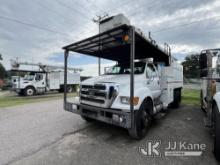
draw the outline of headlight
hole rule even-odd
[[[126,104],[130,104],[130,97],[121,97],[121,103]]]
[[[130,101],[133,105],[137,105],[139,101],[139,97],[133,97],[133,99],[130,99],[130,97],[121,96],[120,99],[121,97],[121,103],[124,104],[130,104]]]

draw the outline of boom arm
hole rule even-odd
[[[38,66],[41,70],[45,72],[49,72],[57,69],[61,69],[64,70],[64,67],[62,66],[46,65],[45,65],[41,63],[37,63],[23,62],[19,62],[16,60],[11,60],[11,66],[13,69],[17,69],[18,70],[21,65],[34,66]],[[80,68],[74,68],[68,67],[67,69],[71,71],[77,72],[81,72],[83,70]]]

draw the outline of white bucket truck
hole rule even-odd
[[[16,92],[20,95],[31,96],[37,94],[43,94],[46,92],[54,90],[59,90],[57,91],[63,92],[64,90],[64,68],[62,67],[56,66],[52,66],[32,63],[12,61],[12,65],[13,69],[12,71],[21,72],[25,72],[25,76],[12,76],[12,90]],[[75,86],[80,84],[80,73],[81,69],[73,68],[68,68],[67,81],[67,90],[68,92],[72,92]],[[20,70],[18,69],[20,65],[38,66],[40,69],[40,71]]]
[[[114,61],[117,62],[115,66],[105,69],[105,73],[96,77],[85,80],[81,83],[80,88],[79,97],[73,102],[68,101],[66,92],[68,85],[65,83],[64,87],[64,109],[71,112],[81,115],[86,121],[96,120],[115,125],[128,129],[130,135],[135,138],[140,139],[144,136],[151,123],[153,116],[169,106],[178,107],[181,101],[181,91],[183,84],[183,70],[181,65],[173,58],[172,58],[169,46],[166,43],[164,49],[160,48],[152,39],[146,38],[143,34],[128,23],[126,24],[122,24],[116,20],[123,20],[123,15],[119,15],[120,19],[117,19],[118,16],[108,18],[100,23],[102,33],[64,47],[65,53],[65,82],[67,81],[67,67],[69,51],[77,52],[83,54]],[[111,27],[110,29],[105,26],[107,24]],[[128,22],[126,18],[123,22]]]

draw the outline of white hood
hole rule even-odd
[[[82,85],[86,84],[87,85],[93,85],[97,83],[116,83],[120,85],[121,86],[130,84],[130,76],[129,74],[125,75],[121,75],[123,74],[119,75],[103,75],[96,77],[91,78],[86,80],[82,82]],[[135,84],[138,83],[142,82],[143,80],[143,74],[139,75],[135,75]]]

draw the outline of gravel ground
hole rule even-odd
[[[134,140],[129,137],[126,130],[120,128],[97,122],[89,124],[85,122],[78,116],[62,110],[62,100],[58,100],[39,103],[35,103],[22,106],[0,109],[0,164],[10,164],[23,165],[42,164],[49,165],[62,164],[67,165],[74,164],[78,165],[89,164],[93,165],[104,164],[164,164],[200,164],[205,165],[210,164],[214,165],[217,164],[212,153],[212,139],[208,131],[203,124],[203,113],[197,108],[190,106],[183,106],[176,110],[169,110],[167,114],[159,114],[154,121],[147,135],[143,140],[139,141]],[[201,156],[187,157],[165,157],[164,152],[170,141],[205,144],[206,149]],[[147,140],[161,140],[161,145],[158,150],[161,152],[161,157],[148,157],[139,152],[139,147],[146,147]]]

